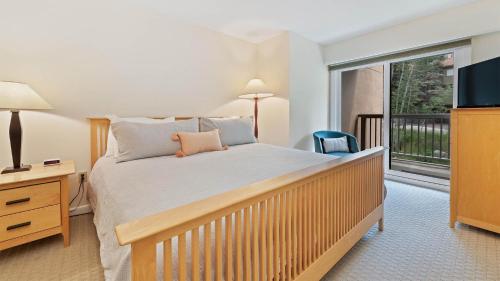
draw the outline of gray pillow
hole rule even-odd
[[[350,152],[346,136],[342,137],[336,138],[326,138],[322,139],[323,143],[323,146],[326,153],[337,152]]]
[[[256,142],[253,131],[253,117],[249,117],[237,118],[200,118],[200,131],[205,132],[210,131],[214,129],[219,129],[219,132],[222,145],[228,145],[228,146],[252,143]]]
[[[112,131],[117,141],[118,147],[118,154],[115,158],[117,162],[121,162],[144,158],[171,155],[175,154],[180,148],[180,143],[171,140],[172,134],[176,132],[198,132],[198,118],[193,119],[167,123],[157,123],[149,124],[121,121],[111,124]]]

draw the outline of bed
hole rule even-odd
[[[203,153],[180,159],[173,156],[155,157],[116,164],[113,159],[104,157],[109,121],[104,118],[92,118],[91,123],[91,158],[93,167],[90,178],[89,198],[95,214],[94,220],[101,245],[101,258],[107,280],[318,280],[376,223],[383,228],[383,148],[377,148],[339,159],[320,154],[262,144],[252,144],[233,146],[227,151]]]

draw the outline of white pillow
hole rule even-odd
[[[144,117],[127,117],[123,118],[115,115],[106,115],[105,117],[109,119],[111,124],[121,121],[124,121],[136,123],[150,124],[153,123],[164,123],[175,122],[175,117],[169,117],[162,119],[155,119]],[[114,136],[110,125],[108,132],[107,145],[107,149],[104,157],[116,157],[118,154],[118,147],[117,142]]]
[[[200,118],[200,132],[206,132],[211,131],[218,128],[222,145],[228,145],[228,146],[252,143],[256,142],[253,131],[253,117],[249,117],[237,118]]]
[[[118,145],[118,154],[115,158],[117,162],[121,162],[145,158],[172,155],[181,149],[179,141],[172,141],[172,135],[177,132],[198,132],[198,118],[166,123],[140,123],[124,121],[115,122],[110,125]]]
[[[323,146],[326,153],[337,152],[350,152],[346,136],[338,138],[326,138],[322,139],[323,141]]]

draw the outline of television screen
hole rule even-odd
[[[500,107],[500,57],[465,67],[459,69],[458,78],[458,107]]]

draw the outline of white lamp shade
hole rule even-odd
[[[41,110],[52,109],[52,107],[29,86],[29,85],[21,83],[13,82],[4,82],[0,81],[0,109],[19,110]]]
[[[251,79],[247,84],[245,88],[245,93],[239,96],[239,98],[251,99],[258,98],[272,97],[274,94],[270,92],[264,82],[260,79]]]

